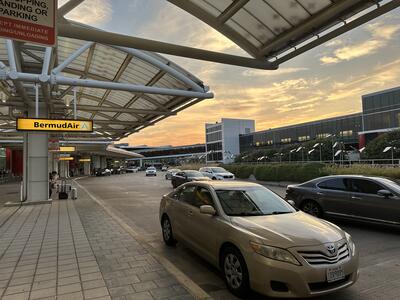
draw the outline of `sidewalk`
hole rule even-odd
[[[80,198],[76,200],[56,200],[51,204],[36,205],[13,208],[18,210],[0,227],[0,298],[5,300],[44,299],[76,299],[194,299],[184,287],[135,239],[127,232],[97,204],[81,191]],[[9,208],[0,207],[0,215]]]

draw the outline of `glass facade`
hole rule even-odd
[[[289,144],[301,143],[310,140],[326,138],[335,134],[335,140],[350,144],[357,145],[359,142],[359,134],[365,134],[366,143],[376,137],[379,133],[389,129],[400,128],[400,87],[390,89],[362,96],[362,113],[355,114],[289,126],[246,134],[240,136],[240,151],[243,152],[260,148],[279,148]]]
[[[289,144],[299,143],[320,138],[325,138],[334,135],[336,136],[335,140],[339,140],[349,144],[354,144],[358,143],[358,132],[361,131],[362,125],[361,113],[351,115],[328,119],[305,123],[297,125],[289,126],[256,132],[248,135],[240,135],[240,148],[241,152],[259,148],[277,148],[285,146]]]
[[[400,127],[400,88],[396,88],[384,91],[367,95],[362,97],[363,116],[363,120],[364,126],[363,131],[375,131],[381,129],[396,128]]]

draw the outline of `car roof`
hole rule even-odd
[[[344,178],[350,178],[367,179],[377,180],[384,179],[388,179],[384,177],[373,176],[357,175],[328,175],[330,176],[325,176],[313,179],[312,181],[319,181],[327,179]]]
[[[213,180],[211,181],[206,181],[192,182],[192,184],[207,186],[211,187],[217,190],[220,189],[235,189],[253,187],[261,187],[261,185],[256,183],[244,181],[225,181]]]

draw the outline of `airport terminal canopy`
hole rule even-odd
[[[259,59],[267,59],[275,66],[332,38],[366,22],[400,5],[399,1],[362,0],[224,0],[168,0],[211,26],[229,38],[253,57]]]
[[[38,90],[39,110],[47,111],[47,118],[58,119],[72,119],[93,120],[94,132],[90,134],[70,133],[51,134],[66,139],[94,139],[117,140],[162,120],[202,100],[213,96],[198,78],[178,66],[160,55],[139,50],[63,37],[59,37],[56,47],[44,47],[29,43],[17,42],[0,38],[0,127],[0,136],[15,136],[15,119],[26,115],[29,107],[35,107],[36,89]]]
[[[400,6],[400,0],[167,0],[203,21],[229,38],[251,56],[241,56],[201,49],[164,42],[99,30],[91,29],[63,18],[59,21],[58,32],[61,36],[122,46],[201,60],[253,68],[273,70],[278,68],[280,64],[321,44]],[[86,0],[69,0],[59,11],[59,17],[65,15]],[[161,23],[160,30],[164,29]]]

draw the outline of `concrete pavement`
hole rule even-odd
[[[221,275],[218,270],[210,265],[190,250],[180,243],[174,249],[163,245],[158,217],[158,209],[161,195],[172,191],[171,182],[164,179],[163,173],[159,172],[157,177],[145,177],[143,172],[138,173],[96,178],[86,178],[78,182],[104,203],[149,243],[157,254],[165,257],[215,299],[236,299],[226,289]],[[391,228],[375,226],[346,221],[332,220],[352,235],[361,254],[361,276],[356,285],[343,291],[319,299],[399,299],[400,289],[400,266],[398,258],[400,254],[400,232]],[[285,188],[277,186],[269,187],[279,194],[284,196]],[[248,299],[267,299],[259,295],[252,294]]]
[[[0,298],[5,300],[44,299],[139,299],[194,299],[177,280],[158,260],[99,206],[82,191],[79,200],[57,200],[50,204],[22,206],[0,227]],[[0,207],[0,212],[6,209]]]

